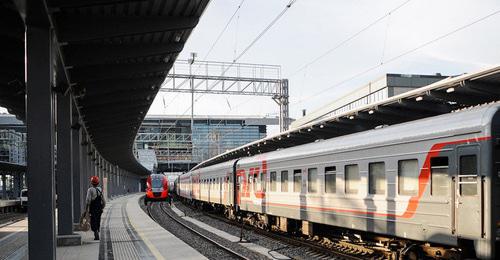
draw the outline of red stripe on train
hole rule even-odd
[[[434,144],[430,150],[427,154],[419,176],[419,190],[418,195],[414,196],[410,198],[407,208],[404,213],[400,215],[389,213],[384,213],[356,210],[334,208],[311,206],[287,204],[267,202],[263,202],[264,205],[272,205],[277,206],[297,208],[314,209],[322,211],[326,211],[345,212],[364,215],[381,216],[389,217],[408,218],[412,218],[414,215],[418,206],[420,200],[429,182],[430,176],[430,159],[433,157],[437,157],[444,147],[449,145],[453,145],[467,143],[474,143],[482,141],[491,140],[491,135],[486,137],[482,137]],[[242,200],[248,202],[253,202],[250,200]]]

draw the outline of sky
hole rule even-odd
[[[300,118],[302,109],[313,111],[351,91],[380,77],[386,73],[455,75],[475,71],[500,64],[500,16],[499,12],[462,30],[456,30],[481,18],[500,10],[500,0],[356,0],[344,1],[322,0],[297,0],[270,30],[240,58],[238,62],[280,65],[282,77],[289,79],[290,97],[290,117]],[[290,0],[246,0],[206,60],[230,62],[241,53],[270,22],[285,8]],[[215,40],[242,1],[238,0],[212,0],[189,39],[178,59],[188,59],[190,52],[196,52],[199,60],[204,58]],[[195,115],[266,115],[277,116],[278,106],[268,97],[212,95],[199,96],[194,106]],[[159,93],[148,114],[190,114],[190,94]],[[323,56],[322,55],[378,19],[385,17],[346,43]],[[394,58],[420,46],[423,47],[398,58]]]
[[[282,77],[289,79],[290,97],[290,117],[300,118],[302,109],[311,112],[387,73],[455,75],[475,71],[500,64],[500,0],[353,0],[345,1],[323,0],[297,0],[269,31],[240,58],[237,62],[280,65]],[[290,0],[212,0],[203,15],[178,58],[186,60],[191,52],[196,52],[199,59],[230,62],[241,53],[272,20],[283,10]],[[211,95],[197,95],[194,111],[198,115],[246,115],[277,116],[279,108],[270,97]],[[153,114],[190,114],[190,94],[167,93],[159,92],[148,113]],[[207,52],[240,4],[237,14],[211,52]],[[339,47],[335,47],[381,17],[379,21]],[[495,14],[462,30],[457,29],[495,12]],[[417,50],[395,59],[395,57],[421,46]],[[277,132],[277,127],[271,127],[269,133]]]

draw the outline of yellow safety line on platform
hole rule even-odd
[[[156,259],[165,260],[165,259],[158,250],[141,231],[136,228],[133,222],[127,214],[127,218],[128,218],[130,223],[137,233],[142,239],[146,245],[150,250],[153,255],[154,255]],[[139,198],[140,200],[140,197]]]

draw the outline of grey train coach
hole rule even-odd
[[[312,222],[355,231],[360,231],[412,241],[416,243],[431,243],[455,248],[465,244],[474,249],[476,257],[486,259],[495,258],[495,242],[497,238],[497,224],[500,220],[500,109],[500,104],[496,103],[452,113],[348,135],[247,157],[193,170],[178,177],[177,191],[180,196],[188,199],[260,214]]]

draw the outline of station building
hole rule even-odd
[[[157,115],[147,115],[143,122],[136,137],[135,146],[139,159],[146,168],[154,167],[155,162],[158,172],[169,172],[186,171],[200,162],[232,149],[262,138],[267,137],[267,126],[279,126],[279,119],[275,117],[243,116],[216,116],[198,115],[194,117],[193,126],[191,131],[191,116]]]
[[[398,95],[408,91],[428,85],[446,78],[448,77],[438,73],[434,75],[400,74],[387,74],[351,92],[320,108],[292,122],[290,126],[291,129],[300,127],[300,126],[332,116],[347,112],[363,106],[384,100],[390,97]]]
[[[20,190],[26,187],[25,169],[26,161],[26,129],[24,124],[14,116],[9,114],[0,114],[0,199],[14,199],[19,196]]]

